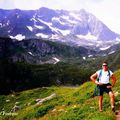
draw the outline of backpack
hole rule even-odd
[[[97,84],[95,87],[93,96],[99,96],[100,94],[99,86]],[[99,74],[97,78],[98,83],[100,78],[102,75],[102,69],[101,69]],[[109,79],[110,81],[110,70],[108,70]]]

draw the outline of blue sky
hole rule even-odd
[[[83,8],[84,9],[93,14],[99,19],[105,23],[110,29],[118,33],[120,33],[120,15],[119,13],[120,9],[119,4],[120,6],[120,0],[0,0],[0,8],[5,9],[13,9],[15,8],[27,10],[33,9],[37,9],[44,6],[45,7],[46,7],[54,9],[58,9],[73,10],[79,10]]]

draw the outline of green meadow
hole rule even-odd
[[[63,86],[55,87],[57,86],[48,87],[44,87],[33,89],[28,90],[20,92],[15,92],[11,94],[7,95],[0,95],[0,120],[10,120],[8,119],[17,120],[115,120],[115,116],[112,112],[110,106],[110,102],[108,94],[104,94],[103,105],[103,112],[99,112],[98,101],[98,97],[93,97],[93,93],[95,85],[90,81],[78,86]],[[114,71],[117,78],[117,82],[113,90],[115,94],[115,110],[120,109],[120,70]],[[15,105],[17,109],[15,111],[11,111]],[[50,98],[48,97],[53,96]]]

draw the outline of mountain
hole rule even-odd
[[[39,38],[41,38],[57,42],[61,42],[68,45],[73,46],[82,46],[87,48],[88,49],[93,49],[97,51],[105,50],[109,48],[113,45],[118,44],[120,41],[120,35],[112,31],[103,23],[90,13],[82,9],[78,11],[57,10],[53,10],[48,8],[43,7],[37,10],[18,10],[20,9],[6,10],[0,9],[0,36],[3,37],[9,37],[13,39],[17,39],[20,41],[24,39]]]
[[[55,63],[54,64],[60,61],[62,61],[67,58],[71,58],[78,57],[81,59],[83,59],[83,57],[96,54],[97,53],[93,50],[89,50],[81,46],[77,47],[70,46],[60,43],[46,40],[38,39],[29,39],[20,41],[14,40],[13,40],[10,38],[0,38],[0,50],[1,54],[0,55],[0,59],[10,59],[14,61],[15,62],[19,61],[20,62],[25,62],[33,64],[51,63]]]

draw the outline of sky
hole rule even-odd
[[[120,8],[120,0],[0,0],[0,8],[5,9],[12,9],[16,8],[26,10],[32,10],[39,9],[41,7],[47,7],[52,9],[56,9],[73,10],[77,10],[84,9],[88,12],[93,14],[94,15],[106,25],[113,31],[117,33],[120,33],[120,12],[119,14]]]

